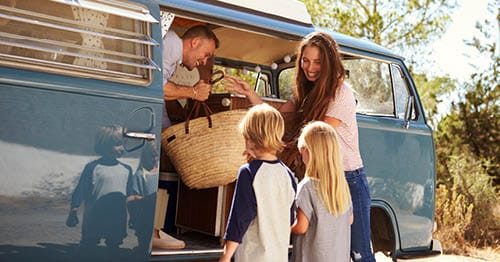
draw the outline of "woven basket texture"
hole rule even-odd
[[[242,154],[245,149],[245,142],[243,137],[238,130],[238,126],[242,118],[246,114],[247,110],[240,109],[227,111],[216,113],[211,115],[212,123],[212,127],[209,129],[207,117],[202,117],[196,118],[189,121],[189,133],[185,134],[185,122],[171,126],[162,132],[162,145],[180,177],[189,188],[201,189],[215,187],[228,184],[236,180],[239,167],[246,162],[246,158]]]

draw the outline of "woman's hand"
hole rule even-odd
[[[238,78],[232,76],[226,75],[221,82],[223,87],[228,91],[233,92],[235,92],[242,95],[248,96],[249,94],[254,93],[254,91],[247,82]]]
[[[231,76],[227,75],[222,79],[221,83],[222,85],[226,90],[226,91],[238,93],[238,94],[246,96],[252,105],[263,103],[259,96],[247,82],[238,78]]]

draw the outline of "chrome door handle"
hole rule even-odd
[[[148,133],[132,132],[127,132],[126,131],[125,136],[134,138],[150,140],[155,140],[156,138],[156,134],[152,133]]]

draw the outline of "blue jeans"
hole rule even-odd
[[[353,207],[354,222],[351,226],[351,257],[353,261],[371,261],[375,262],[375,258],[372,252],[370,244],[370,207],[371,201],[370,192],[364,168],[360,168],[353,171],[346,171],[345,174],[346,179],[349,185]]]

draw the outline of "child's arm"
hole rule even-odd
[[[238,242],[230,241],[231,240],[226,240],[224,247],[222,256],[220,257],[219,262],[230,262],[231,259],[239,244]]]
[[[306,233],[309,226],[309,221],[305,214],[304,214],[300,208],[297,208],[297,220],[295,224],[293,225],[291,229],[292,233],[298,234],[302,234]]]
[[[237,179],[230,212],[228,219],[225,236],[224,235],[225,242],[223,254],[219,261],[225,261],[229,262],[239,244],[242,240],[249,226],[257,215],[257,205],[254,191],[253,190],[253,181],[251,172],[249,168],[244,166],[240,168]]]
[[[75,227],[79,222],[77,214],[78,209],[82,202],[86,201],[88,196],[92,189],[92,172],[96,165],[96,161],[92,161],[85,166],[80,176],[79,182],[74,190],[72,195],[70,209],[66,223],[67,227]]]

